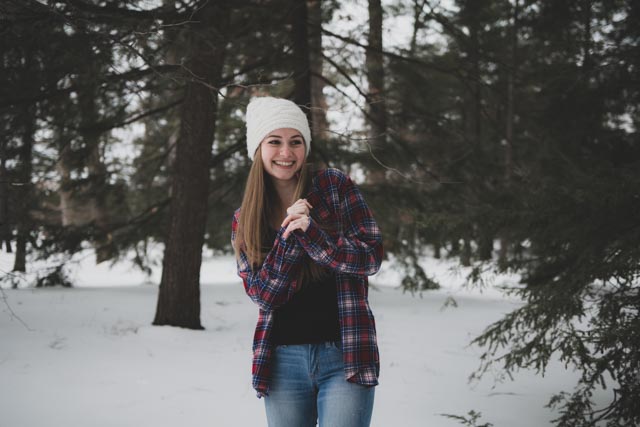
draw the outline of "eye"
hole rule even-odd
[[[303,144],[303,141],[299,139],[295,139],[295,140],[290,141],[291,145],[299,145]]]
[[[270,139],[272,140],[268,140],[267,143],[268,144],[276,145],[280,144],[280,140],[278,139]]]

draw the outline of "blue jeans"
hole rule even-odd
[[[375,387],[364,386],[346,381],[344,374],[343,356],[340,343],[328,342],[319,344],[283,345],[275,347],[272,362],[272,376],[268,395],[264,397],[268,427],[313,427],[319,421],[319,427],[368,427],[370,423],[374,399]]]

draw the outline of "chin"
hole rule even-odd
[[[296,175],[300,172],[300,168],[297,169],[285,170],[276,167],[267,172],[275,179],[282,180],[288,180],[295,179]]]
[[[272,177],[279,180],[286,181],[294,179],[296,174],[294,171],[293,173],[285,174],[273,174]]]

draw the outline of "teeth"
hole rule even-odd
[[[274,161],[274,163],[280,166],[289,166],[293,165],[294,162],[292,162]]]

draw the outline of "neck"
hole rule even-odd
[[[281,223],[285,218],[287,209],[294,201],[295,190],[297,185],[297,180],[284,181],[272,180],[274,191],[275,189],[275,202],[270,213],[270,219],[271,227],[275,229],[279,229]]]
[[[290,180],[286,181],[272,180],[274,188],[276,192],[279,204],[282,209],[285,210],[294,202],[293,198],[294,196],[297,184],[297,180]]]

